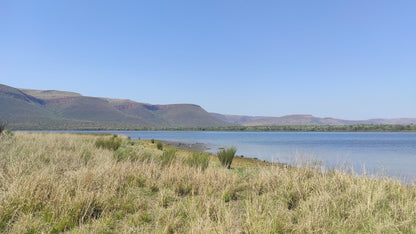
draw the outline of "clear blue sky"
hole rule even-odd
[[[122,98],[155,104],[182,103],[192,103],[199,104],[208,111],[229,114],[262,115],[280,116],[290,114],[312,114],[316,116],[355,119],[407,117],[416,117],[416,1],[365,1],[361,0],[329,1],[260,1],[221,0],[217,1],[110,1],[64,0],[36,1],[0,0],[0,83],[19,88],[50,89],[75,91],[87,96]]]

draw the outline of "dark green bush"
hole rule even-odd
[[[103,148],[115,151],[121,146],[121,139],[117,137],[117,135],[112,136],[114,137],[108,138],[100,138],[96,140],[95,145],[98,148]]]
[[[163,150],[163,146],[162,142],[159,142],[159,140],[156,144],[157,149],[162,150]]]
[[[204,170],[208,167],[210,160],[210,155],[206,153],[202,152],[194,152],[190,157],[185,160],[185,163],[189,166],[197,168],[201,168],[199,169]]]
[[[155,142],[155,141],[152,137],[151,142],[153,145]]]
[[[160,157],[160,162],[162,166],[166,166],[169,165],[175,160],[176,156],[176,149],[170,148],[166,150],[165,150],[161,156]]]
[[[220,162],[222,166],[227,167],[225,168],[230,169],[231,164],[237,150],[235,147],[230,147],[232,148],[224,149],[223,149],[217,152],[217,155]]]

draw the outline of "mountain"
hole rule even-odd
[[[255,116],[233,115],[226,115],[215,113],[211,113],[211,115],[226,122],[246,126],[262,126],[285,125],[345,125],[368,124],[399,124],[403,125],[412,124],[416,124],[416,118],[407,118],[385,119],[356,120],[347,120],[331,118],[323,118],[317,117],[310,115],[288,115],[280,117]]]
[[[231,124],[216,118],[211,115],[198,105],[188,104],[155,105],[126,100],[83,96],[77,93],[64,91],[48,90],[19,89],[0,84],[0,121],[8,121],[8,126],[13,129],[133,129],[165,127],[207,127],[226,126]]]
[[[199,106],[192,104],[181,104],[155,105],[124,99],[118,99],[84,96],[78,93],[65,91],[47,90],[19,89],[0,84],[0,122],[6,121],[11,129],[40,130],[55,129],[61,130],[70,129],[94,130],[101,129],[137,129],[170,128],[215,127],[236,125],[251,126],[296,125],[344,125],[367,124],[416,124],[416,118],[379,119],[361,120],[346,120],[331,118],[321,118],[310,115],[290,115],[279,117],[232,115],[226,115],[214,113],[209,113]]]

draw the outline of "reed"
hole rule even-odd
[[[222,166],[226,167],[228,169],[232,168],[231,167],[232,162],[234,158],[235,154],[237,150],[235,147],[230,147],[232,148],[224,149],[223,149],[217,152],[217,156]]]

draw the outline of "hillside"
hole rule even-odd
[[[416,124],[416,118],[407,118],[385,119],[356,120],[347,120],[331,118],[323,118],[317,117],[310,115],[288,115],[280,117],[255,116],[233,115],[224,115],[216,113],[211,113],[211,115],[222,120],[230,123],[237,124],[245,126],[264,126],[287,125],[345,125],[368,124],[399,124],[401,125]]]
[[[139,129],[165,127],[207,127],[224,126],[231,125],[212,116],[198,105],[188,104],[155,105],[126,100],[83,96],[77,93],[64,91],[48,90],[19,89],[0,84],[0,120],[9,122],[9,128],[16,129],[131,129]]]
[[[381,124],[398,124],[403,125],[416,124],[416,118],[379,119],[361,120],[346,120],[331,118],[322,118],[309,115],[288,115],[280,117],[233,115],[226,115],[214,113],[209,113],[199,106],[192,104],[181,104],[155,105],[137,102],[132,100],[82,96],[78,93],[65,91],[47,90],[19,89],[0,84],[0,121],[7,121],[9,128],[19,130],[111,130],[155,129],[166,128],[194,128],[219,127],[235,125],[250,126],[312,125],[332,125]]]

